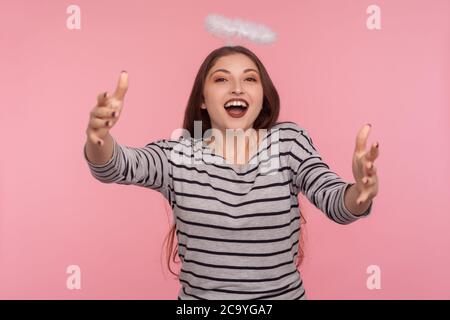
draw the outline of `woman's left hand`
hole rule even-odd
[[[371,124],[367,124],[362,127],[357,136],[356,141],[356,145],[352,163],[352,169],[355,180],[356,188],[358,190],[359,194],[357,198],[357,205],[368,201],[369,202],[378,194],[378,183],[377,170],[374,162],[377,158],[379,154],[379,143],[377,142],[372,144],[370,150],[366,150],[367,141],[371,128]]]

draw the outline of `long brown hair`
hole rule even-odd
[[[258,68],[263,89],[263,101],[262,110],[253,124],[253,130],[264,129],[270,130],[277,122],[280,109],[280,101],[278,93],[271,79],[264,66],[257,56],[250,50],[242,46],[225,46],[214,50],[207,56],[201,65],[195,79],[184,115],[183,128],[190,132],[191,137],[194,137],[194,121],[201,121],[203,132],[211,128],[211,121],[206,109],[202,109],[201,106],[204,101],[203,90],[206,77],[209,71],[220,57],[236,54],[244,54],[252,60]],[[176,258],[178,251],[178,244],[174,245],[176,233],[176,222],[174,221],[164,242],[167,242],[166,249],[166,258],[167,266],[170,272],[178,278],[179,274],[174,273],[171,268],[170,261],[177,263]],[[303,237],[302,228],[300,228],[300,239],[298,256],[297,261],[297,268],[302,263],[304,255],[303,248]],[[307,223],[300,211],[301,223]]]

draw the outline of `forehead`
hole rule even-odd
[[[253,69],[258,70],[256,65],[250,58],[243,54],[234,54],[232,55],[224,56],[220,57],[212,67],[209,73],[213,72],[217,69],[225,69],[231,71],[229,72],[234,72],[238,73],[248,68],[252,68]]]

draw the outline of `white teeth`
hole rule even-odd
[[[234,106],[240,106],[247,107],[247,104],[245,102],[241,101],[231,101],[227,103],[226,102],[225,107]]]

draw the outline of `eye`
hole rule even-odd
[[[258,81],[254,78],[252,77],[248,77],[250,78],[245,78],[247,79],[245,80],[250,79],[254,82]],[[219,80],[226,80],[223,78],[218,78],[214,81],[217,82],[223,82]]]

